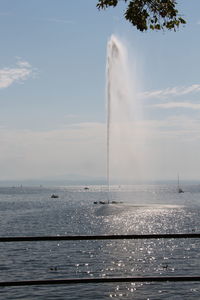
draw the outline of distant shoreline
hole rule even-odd
[[[53,187],[60,186],[94,186],[92,185],[106,186],[107,184],[106,180],[53,180],[5,180],[1,180],[0,183],[0,187],[20,187],[25,186],[23,187],[31,186],[36,187],[55,186]],[[123,182],[119,183],[120,182],[115,182],[111,183],[111,187],[113,185],[125,185],[129,186],[136,185],[161,185],[165,184],[176,185],[178,181],[174,180],[167,180],[147,181],[139,182],[127,183]],[[182,180],[180,185],[193,185],[200,184],[200,181],[196,180]]]

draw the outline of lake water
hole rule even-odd
[[[183,185],[184,193],[178,195],[176,185],[137,185],[133,186],[111,186],[109,196],[106,186],[91,186],[86,191],[83,186],[50,188],[42,187],[0,187],[0,236],[72,235],[115,234],[177,233],[191,233],[200,231],[200,185]],[[11,243],[0,243],[0,281],[14,280],[54,279],[84,277],[137,276],[194,275],[199,275],[200,267],[200,239],[178,239],[154,240],[78,241],[23,242]],[[6,287],[0,288],[0,299],[77,299],[172,299],[200,299],[200,283],[122,283],[65,285],[16,287]],[[95,205],[94,201],[109,200],[123,202],[124,203],[105,205]],[[50,196],[54,193],[60,197],[54,200]]]

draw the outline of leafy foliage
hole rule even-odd
[[[176,31],[180,24],[186,24],[186,22],[179,14],[177,8],[177,0],[121,0],[128,3],[128,5],[124,15],[127,20],[140,31],[145,31],[149,29],[154,30],[164,30],[164,29]],[[99,9],[105,9],[109,7],[116,7],[120,0],[103,0],[98,0],[97,7]]]

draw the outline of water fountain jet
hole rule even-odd
[[[140,115],[139,110],[139,101],[137,100],[136,81],[133,74],[130,71],[130,63],[125,45],[115,36],[113,34],[108,42],[107,49],[106,80],[107,116],[107,178],[108,190],[111,183],[115,183],[119,184],[124,183],[132,183],[136,178],[136,174],[139,178],[141,158],[141,144],[139,124],[138,120]]]

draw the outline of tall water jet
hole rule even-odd
[[[138,124],[139,124],[140,114],[139,103],[137,99],[136,81],[130,71],[130,62],[128,58],[127,51],[125,47],[116,36],[112,35],[107,46],[106,83],[107,105],[107,182],[109,187],[110,183],[133,183],[137,178],[139,180],[141,156],[141,134]]]

